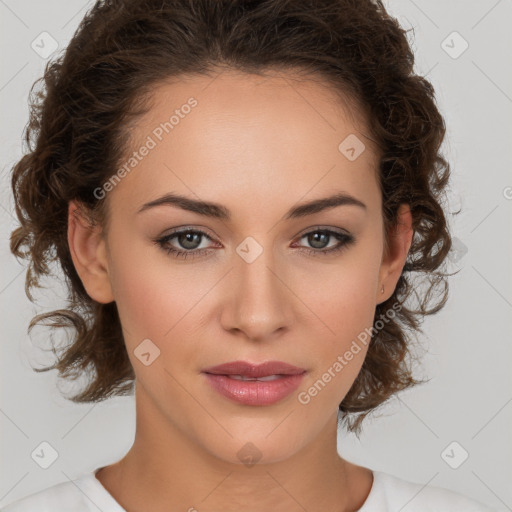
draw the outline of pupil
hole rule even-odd
[[[324,233],[316,233],[312,235],[311,236],[313,241],[311,242],[310,240],[311,245],[316,248],[323,248],[323,245],[325,245],[326,240],[324,239],[322,244],[322,241],[319,241],[320,236],[321,237],[325,238],[330,236]],[[318,245],[315,244],[320,244]]]
[[[185,237],[185,243],[181,244],[186,248],[190,249],[194,249],[196,244],[194,244],[194,238],[199,238],[200,236],[199,234],[195,233],[186,233],[181,236]]]

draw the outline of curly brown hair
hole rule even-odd
[[[452,244],[441,202],[451,169],[439,150],[445,135],[445,123],[436,106],[433,85],[413,72],[414,56],[407,40],[407,32],[387,13],[381,0],[98,0],[83,19],[64,53],[48,63],[43,76],[34,83],[30,92],[30,118],[24,136],[28,151],[13,167],[12,186],[20,226],[11,233],[11,250],[16,257],[29,259],[24,290],[33,303],[30,289],[39,286],[40,276],[53,275],[47,263],[59,262],[68,288],[68,307],[34,316],[27,330],[48,320],[52,328],[69,328],[74,339],[59,351],[52,347],[57,362],[36,372],[57,369],[60,377],[72,381],[85,374],[89,380],[84,390],[68,398],[75,402],[90,402],[133,393],[135,375],[127,353],[115,301],[104,305],[90,299],[74,266],[67,240],[68,204],[76,199],[94,224],[107,225],[108,201],[99,200],[93,192],[111,178],[128,147],[130,123],[147,111],[147,102],[155,86],[167,79],[188,74],[204,75],[223,68],[258,74],[270,69],[307,71],[351,100],[353,107],[368,114],[370,137],[380,148],[379,179],[386,233],[397,224],[397,210],[403,202],[411,207],[414,235],[406,262],[392,297],[377,306],[371,339],[361,371],[339,407],[340,417],[351,431],[358,433],[367,414],[399,391],[421,382],[412,376],[411,337],[424,315],[436,313],[447,302],[448,274],[440,270]],[[379,329],[374,326],[395,303],[396,314]],[[414,273],[421,273],[422,293],[415,290]],[[417,305],[406,303],[414,291]]]

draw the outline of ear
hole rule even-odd
[[[388,299],[393,293],[400,277],[411,245],[414,232],[412,228],[412,216],[408,204],[401,204],[397,214],[397,225],[388,235],[389,242],[387,250],[384,253],[380,269],[379,284],[377,292],[378,304]],[[384,286],[384,293],[380,292]]]
[[[73,263],[88,294],[95,301],[106,304],[112,302],[114,298],[109,277],[107,255],[105,242],[101,235],[101,226],[93,226],[83,213],[78,203],[70,200],[68,211],[68,242]]]

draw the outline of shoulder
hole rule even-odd
[[[374,484],[365,504],[359,511],[364,512],[400,510],[403,508],[411,512],[496,512],[495,510],[480,502],[454,491],[437,486],[415,483],[381,471],[374,471]]]
[[[94,500],[94,496],[85,495],[82,489],[94,477],[92,473],[90,474],[84,474],[75,480],[59,483],[47,488],[15,501],[1,508],[0,512],[88,512],[97,509],[91,501]]]

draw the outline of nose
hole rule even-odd
[[[251,262],[236,254],[234,261],[234,266],[227,277],[226,282],[227,298],[221,316],[222,327],[227,331],[243,335],[248,339],[256,341],[263,341],[280,335],[292,326],[294,303],[296,299],[290,286],[290,272],[274,258],[271,250],[263,250],[259,256]]]

